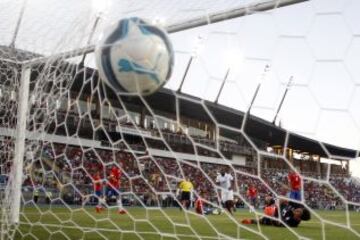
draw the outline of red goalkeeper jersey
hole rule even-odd
[[[297,191],[301,189],[301,179],[299,175],[297,173],[293,172],[288,174],[288,179],[290,183],[291,189],[292,190]]]

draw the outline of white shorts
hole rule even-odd
[[[234,198],[233,190],[228,190],[222,189],[221,192],[221,198],[222,202],[226,203],[224,202],[231,200],[232,200],[233,202]]]

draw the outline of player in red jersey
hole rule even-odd
[[[93,177],[93,183],[95,195],[97,197],[98,201],[98,203],[96,207],[96,212],[98,213],[103,210],[103,209],[102,203],[104,202],[103,195],[103,180],[102,180],[99,172],[97,172]]]
[[[223,212],[219,209],[215,208],[211,206],[204,206],[204,199],[200,196],[196,199],[195,204],[195,211],[197,214],[206,215],[219,215]]]
[[[199,214],[204,214],[203,201],[201,197],[198,197],[196,201],[195,202],[195,212]]]
[[[257,200],[257,190],[253,184],[250,184],[250,185],[247,191],[247,195],[249,199],[251,205],[250,210],[250,212],[254,209],[256,208]]]
[[[120,190],[121,176],[122,174],[120,168],[115,165],[114,164],[110,171],[110,174],[108,178],[107,191],[107,198],[108,200],[113,197],[117,198],[116,199],[117,204],[119,208],[118,212],[121,214],[125,213],[125,211],[122,206],[122,202],[120,194],[119,195]]]
[[[299,201],[301,201],[301,177],[296,172],[292,171],[293,172],[289,172],[288,177],[288,179],[290,190],[289,198]]]

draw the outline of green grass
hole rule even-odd
[[[169,209],[159,209],[129,208],[127,215],[118,215],[115,209],[105,211],[100,214],[95,213],[94,208],[76,208],[70,209],[63,207],[41,208],[27,207],[22,209],[21,222],[14,239],[52,239],[56,240],[69,239],[119,239],[124,240],[141,239],[158,240],[156,239],[171,240],[179,239],[183,240],[198,239],[210,240],[215,239],[264,239],[263,235],[270,239],[298,239],[297,234],[310,239],[323,239],[323,231],[327,240],[340,239],[345,240],[360,239],[360,237],[349,230],[329,223],[333,222],[346,225],[346,215],[344,211],[321,211],[316,213],[327,222],[322,225],[317,217],[313,215],[310,221],[301,223],[300,227],[291,229],[267,226],[249,225],[241,225],[240,221],[245,218],[254,218],[254,215],[244,210],[238,210],[232,218],[225,214],[218,216],[213,215],[204,217],[196,215],[192,212],[185,213],[173,208]],[[349,218],[353,230],[360,234],[360,213],[350,212]]]

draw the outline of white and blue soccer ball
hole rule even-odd
[[[95,50],[96,63],[99,71],[100,77],[113,89],[117,92],[124,92],[145,95],[149,95],[155,92],[167,82],[171,75],[174,63],[174,52],[170,41],[166,32],[160,28],[149,23],[139,18],[129,18],[121,20],[109,28],[102,36]]]

